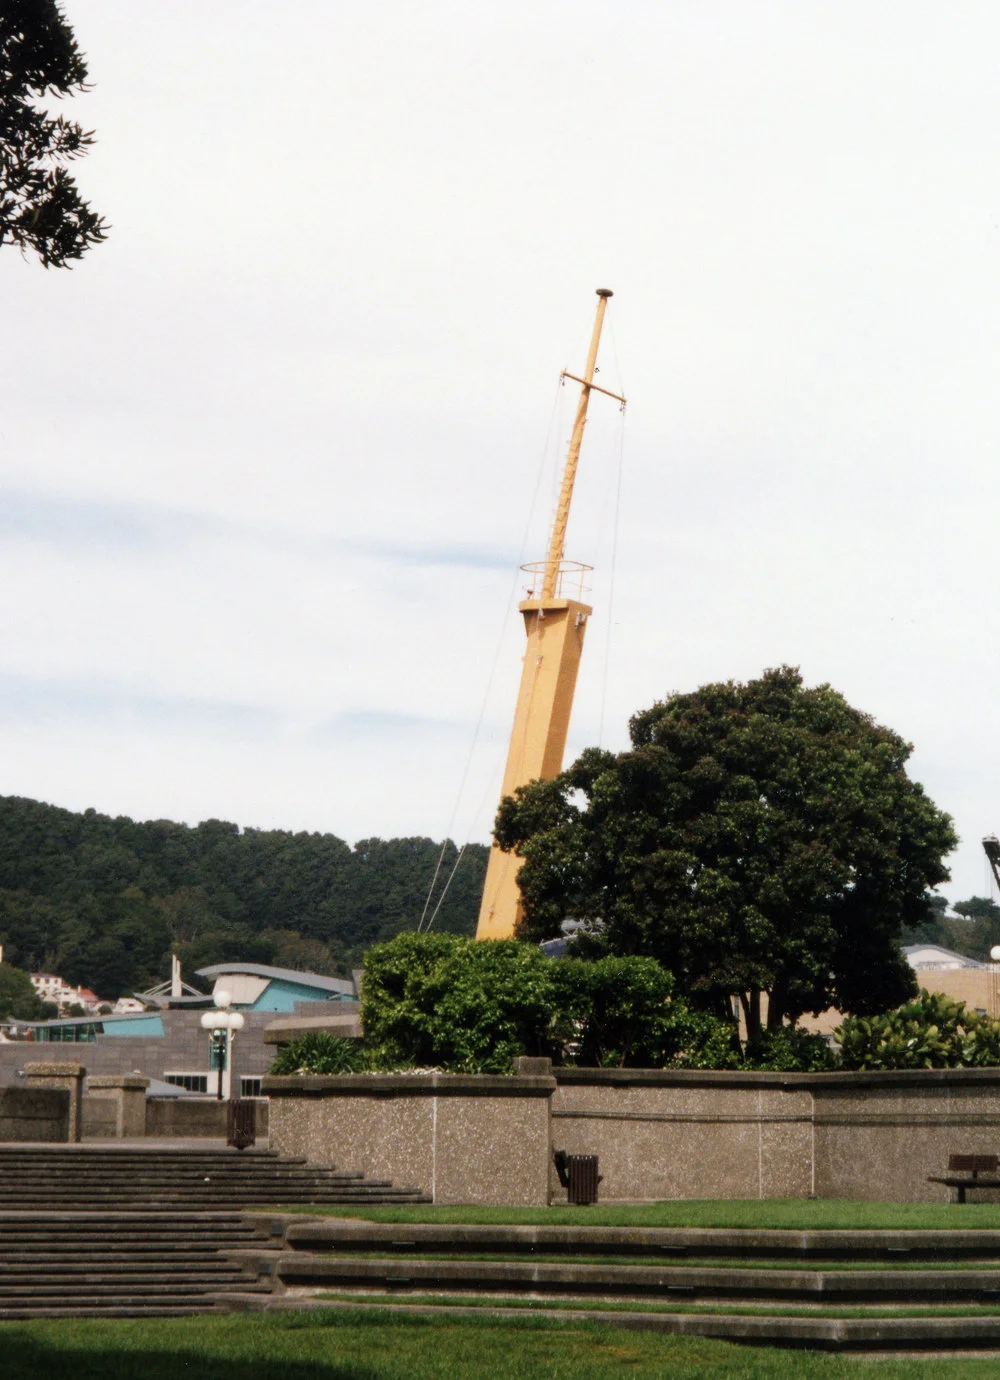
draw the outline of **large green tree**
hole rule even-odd
[[[894,1006],[915,992],[913,977],[899,949],[900,932],[927,915],[926,890],[949,877],[942,858],[957,844],[951,821],[905,773],[911,746],[825,685],[806,689],[796,668],[781,667],[747,683],[716,683],[653,705],[631,720],[632,749],[618,755],[592,748],[555,780],[532,783],[501,803],[495,834],[501,846],[522,854],[523,938],[551,937],[565,917],[583,921],[581,951],[653,955],[676,975],[679,993],[721,1014],[734,996],[742,1003],[751,1045],[761,1036],[761,993],[768,994],[767,1027],[836,1005],[846,1012],[870,1013]]]
[[[81,197],[67,164],[86,153],[94,138],[77,123],[60,115],[52,117],[38,105],[48,96],[65,97],[85,89],[88,70],[71,29],[55,0],[4,0],[0,7],[0,244],[7,242],[35,251],[45,266],[65,267],[106,236],[106,224]]]
[[[36,994],[28,973],[0,961],[0,1019],[38,1020],[56,1014],[57,1008],[42,1001]]]

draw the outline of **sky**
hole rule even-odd
[[[376,836],[488,839],[520,672],[519,563],[542,557],[575,398],[558,373],[582,371],[599,285],[613,288],[598,381],[629,399],[624,418],[607,397],[592,401],[566,555],[593,565],[590,622],[566,761],[590,744],[625,748],[629,715],[674,692],[791,663],[914,743],[911,770],[962,836],[944,895],[987,894],[981,836],[1000,831],[997,590],[1000,448],[1000,9],[991,1],[662,0],[402,3],[397,0],[65,0],[94,88],[66,106],[98,139],[75,173],[84,194],[112,225],[108,240],[67,273],[0,250],[0,791],[113,814]]]

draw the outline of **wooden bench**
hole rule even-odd
[[[949,1158],[948,1165],[949,1175],[944,1177],[929,1176],[927,1181],[943,1184],[957,1189],[958,1203],[966,1203],[966,1189],[973,1188],[1000,1189],[1000,1178],[997,1173],[1000,1162],[1000,1156],[980,1154],[951,1154]],[[994,1177],[979,1177],[982,1174]],[[963,1177],[954,1177],[960,1173]]]

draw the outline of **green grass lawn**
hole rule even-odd
[[[624,1377],[668,1377],[672,1380],[794,1380],[941,1380],[991,1380],[998,1372],[995,1358],[866,1359],[768,1348],[743,1348],[709,1339],[679,1338],[568,1321],[563,1323],[529,1317],[511,1322],[479,1318],[438,1319],[331,1309],[275,1316],[231,1315],[156,1321],[74,1320],[0,1324],[0,1372],[5,1380],[193,1380],[204,1375],[216,1380],[609,1380]]]
[[[724,1200],[673,1200],[637,1205],[599,1204],[584,1208],[563,1205],[537,1208],[422,1205],[279,1207],[269,1210],[274,1213],[294,1212],[309,1216],[336,1216],[392,1223],[624,1226],[820,1230],[1000,1228],[1000,1204],[886,1203],[839,1200]]]

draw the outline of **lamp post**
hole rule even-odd
[[[995,945],[991,948],[989,956],[991,961],[990,966],[989,1014],[996,1019],[1000,1014],[1000,945]]]
[[[217,1087],[217,1100],[223,1099],[223,1073],[225,1073],[226,1097],[231,1097],[231,1086],[232,1046],[235,1035],[244,1025],[244,1017],[239,1011],[229,1011],[232,999],[229,991],[217,990],[214,995],[215,1011],[205,1011],[201,1018],[202,1028],[209,1032],[211,1049],[214,1056],[218,1072]]]

